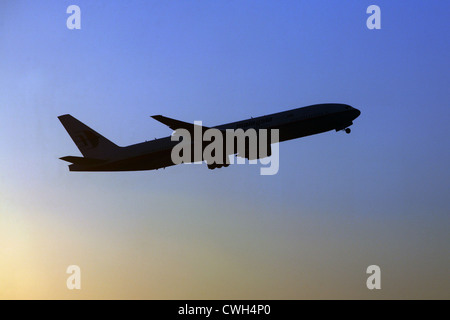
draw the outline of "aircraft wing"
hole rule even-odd
[[[195,124],[189,123],[159,115],[153,115],[152,118],[164,124],[170,128],[175,131],[178,129],[185,129],[189,131],[192,135],[194,132],[194,128],[199,127],[201,128],[203,132],[211,128],[203,126],[199,126]]]

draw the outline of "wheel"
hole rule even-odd
[[[207,164],[208,169],[212,170],[216,168],[217,167],[216,164],[212,163],[214,164]]]
[[[345,131],[348,135],[349,134],[351,133],[351,129],[350,128],[346,128]]]

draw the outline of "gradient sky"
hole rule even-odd
[[[449,135],[450,109],[450,1],[287,1],[93,1],[75,0],[7,1],[0,2],[0,299],[94,299],[107,298],[142,299],[349,299],[450,298]],[[260,176],[258,165],[238,165],[212,171],[204,165],[182,165],[156,171],[117,173],[73,173],[59,157],[80,154],[56,116],[70,113],[119,145],[126,145],[169,135],[173,131],[148,117],[157,113],[185,121],[201,120],[206,125],[215,125],[313,104],[328,102],[348,103],[362,111],[350,134],[330,132],[280,144],[280,170],[276,176]],[[373,264],[381,266],[382,290],[371,291],[366,288],[366,267]],[[73,263],[81,267],[81,291],[66,289],[66,268]],[[81,30],[66,29],[66,8],[73,3],[81,7]],[[372,4],[380,5],[382,30],[368,30],[366,8]]]

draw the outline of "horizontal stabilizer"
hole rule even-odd
[[[73,156],[66,156],[59,159],[76,164],[85,166],[96,165],[106,162],[106,160],[90,158],[81,157]]]

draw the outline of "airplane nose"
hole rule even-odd
[[[354,109],[353,111],[354,115],[354,119],[356,119],[361,114],[360,110],[359,110],[355,108]]]

